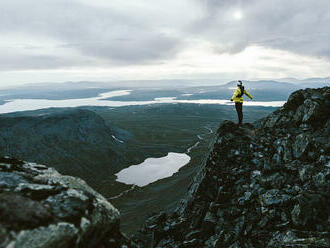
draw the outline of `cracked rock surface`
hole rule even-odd
[[[0,247],[17,248],[25,248],[80,247],[121,247],[125,242],[125,237],[119,232],[119,212],[99,194],[87,185],[83,180],[74,177],[61,175],[55,169],[33,163],[29,163],[6,157],[0,158]]]

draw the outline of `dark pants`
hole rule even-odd
[[[235,106],[237,112],[238,120],[238,124],[242,124],[243,118],[243,113],[242,111],[243,103],[239,103],[237,102],[236,101]]]

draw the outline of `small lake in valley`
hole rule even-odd
[[[142,187],[147,185],[158,180],[172,176],[175,173],[182,167],[190,162],[190,156],[184,153],[176,153],[170,152],[167,156],[158,158],[148,158],[142,163],[137,165],[133,165],[129,167],[122,170],[116,174],[118,182],[121,182],[127,184],[133,184]]]

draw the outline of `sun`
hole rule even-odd
[[[243,18],[243,14],[242,11],[238,10],[237,10],[233,12],[233,17],[235,20],[239,20]]]

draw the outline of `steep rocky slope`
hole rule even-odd
[[[42,165],[24,162],[17,160],[4,157],[0,159],[0,247],[15,248],[51,248],[56,247],[60,248],[83,247],[121,247],[126,241],[125,237],[119,232],[119,212],[99,194],[87,185],[83,180],[73,177],[60,175],[56,170]]]
[[[238,127],[234,123],[227,121],[220,126],[217,139],[204,167],[195,178],[186,197],[174,213],[161,213],[150,218],[143,229],[132,240],[132,247],[228,247],[233,248],[246,247],[250,248],[269,247],[277,248],[290,247],[330,247],[330,101],[330,87],[319,89],[300,90],[292,94],[283,107],[254,125],[248,124]]]

